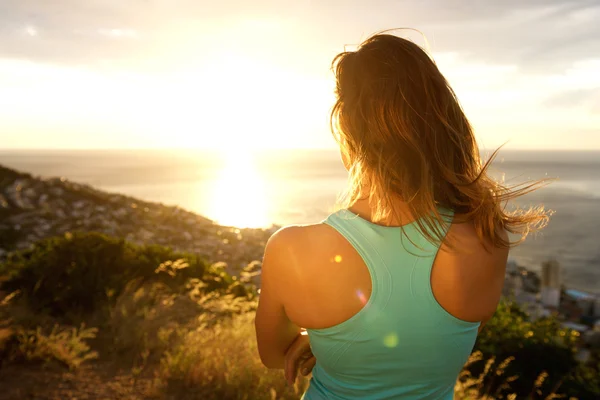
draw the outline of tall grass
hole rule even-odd
[[[26,329],[18,328],[14,334],[14,338],[8,349],[4,349],[6,352],[6,357],[11,361],[22,361],[46,363],[51,363],[56,362],[65,366],[70,369],[76,369],[83,363],[98,357],[98,353],[92,350],[86,340],[95,338],[98,330],[95,328],[86,328],[83,323],[79,328],[71,327],[62,327],[55,325],[49,332],[45,332],[40,326],[35,329]]]
[[[250,400],[299,399],[308,385],[307,378],[299,378],[294,387],[287,386],[282,371],[268,370],[261,364],[258,354],[253,326],[254,313],[244,313],[224,322],[219,322],[212,326],[188,332],[177,346],[165,353],[159,368],[158,377],[164,391],[181,399],[201,399],[205,400],[220,399]]]

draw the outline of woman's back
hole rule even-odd
[[[435,300],[430,285],[430,272],[438,249],[416,231],[413,224],[398,228],[375,225],[347,211],[341,211],[330,216],[325,222],[347,239],[362,257],[371,275],[372,292],[363,308],[348,320],[326,329],[308,330],[313,352],[318,360],[306,399],[373,399],[420,398],[443,399],[452,398],[454,385],[458,374],[468,357],[474,344],[479,324],[460,320],[447,313]]]
[[[342,210],[328,217],[323,224],[289,228],[282,232],[293,243],[288,256],[290,263],[281,292],[286,293],[284,302],[287,315],[296,324],[307,328],[313,353],[318,361],[305,399],[451,399],[457,376],[472,350],[480,322],[493,312],[501,291],[506,251],[481,252],[476,249],[478,241],[475,235],[475,246],[467,251],[453,251],[444,246],[443,252],[423,236],[414,222],[398,228],[376,225],[348,210]],[[473,285],[463,276],[473,269],[487,269],[486,282],[479,282],[479,286],[486,289],[479,296],[468,288]],[[456,245],[463,247],[469,240],[462,226],[452,225],[457,234]],[[457,267],[456,257],[471,265]],[[448,225],[440,227],[446,231],[451,225],[451,212],[448,216]],[[449,313],[448,308],[461,317],[475,322],[468,322]],[[468,299],[472,304],[465,306]]]

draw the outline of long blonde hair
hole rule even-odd
[[[350,185],[343,203],[350,205],[362,198],[367,198],[374,207],[373,220],[383,220],[394,215],[393,198],[400,197],[407,205],[422,232],[430,241],[439,243],[445,239],[439,223],[443,221],[439,208],[452,210],[456,215],[456,222],[472,222],[480,239],[497,247],[507,248],[520,242],[532,231],[546,226],[550,214],[542,206],[508,211],[506,206],[508,201],[534,190],[547,182],[538,181],[507,187],[494,180],[486,173],[498,150],[484,164],[481,160],[479,150],[472,128],[460,105],[454,92],[431,57],[420,47],[411,41],[389,34],[376,34],[363,42],[356,51],[345,51],[336,56],[332,64],[336,79],[336,101],[331,113],[331,129],[349,165]],[[502,230],[521,236],[516,241],[506,240]]]

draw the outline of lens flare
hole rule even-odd
[[[359,289],[356,292],[356,294],[361,303],[364,305],[367,303],[367,299],[364,293]]]
[[[398,344],[399,339],[397,334],[392,332],[393,333],[390,333],[384,337],[383,342],[384,346],[385,346],[389,348],[395,348]]]

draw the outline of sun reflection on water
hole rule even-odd
[[[224,168],[220,171],[209,195],[211,196],[210,209],[208,217],[222,225],[249,228],[268,227],[270,224],[267,197],[265,191],[265,180],[256,167],[252,154],[243,150],[231,151],[224,155]]]

